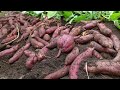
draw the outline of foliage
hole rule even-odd
[[[72,24],[70,23],[79,22],[82,20],[94,20],[99,19],[105,21],[113,21],[115,26],[119,29],[120,29],[120,18],[119,20],[120,16],[120,11],[26,11],[26,13],[33,16],[38,16],[36,17],[41,16],[40,18],[44,18],[46,16],[49,18],[56,17],[54,18],[61,19],[61,17],[64,17],[64,20],[69,23]]]

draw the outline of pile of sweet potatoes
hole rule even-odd
[[[63,25],[55,19],[45,19],[41,20],[37,18],[28,16],[20,13],[14,15],[1,18],[0,19],[1,24],[0,25],[0,58],[8,54],[12,54],[11,58],[9,58],[8,62],[7,60],[8,64],[13,64],[18,61],[23,54],[27,55],[26,56],[26,61],[25,65],[27,69],[32,69],[36,63],[39,63],[46,58],[50,58],[46,55],[50,52],[49,51],[55,48],[58,48],[58,52],[55,56],[55,58],[59,58],[60,55],[66,53],[67,55],[64,61],[64,65],[63,68],[57,70],[57,71],[53,72],[48,75],[43,78],[45,79],[58,79],[68,74],[70,79],[79,79],[78,74],[81,63],[82,62],[87,60],[91,57],[95,56],[98,60],[99,61],[94,63],[96,64],[91,64],[87,67],[88,72],[95,73],[100,73],[120,76],[120,72],[119,67],[120,69],[120,62],[119,64],[120,58],[119,54],[120,52],[120,41],[116,35],[112,32],[112,30],[99,20],[94,20],[81,26],[69,25]],[[107,53],[116,58],[112,59],[114,60],[104,60],[104,58],[101,54],[102,52]],[[89,44],[89,45],[84,51],[80,53],[81,48],[78,47],[78,43],[80,45]],[[21,42],[25,42],[23,46],[20,45]],[[34,51],[29,49],[32,47],[33,49],[34,47]],[[94,27],[95,27],[99,28],[95,30]],[[85,68],[82,69],[85,70]]]

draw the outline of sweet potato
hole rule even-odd
[[[76,36],[80,34],[81,30],[81,26],[76,27],[72,28],[72,29],[69,34],[73,36]]]
[[[113,46],[114,45],[109,43],[110,41],[108,39],[108,38],[101,34],[94,34],[94,40],[99,43],[103,46],[107,48],[112,48]]]
[[[108,37],[107,37],[109,45],[110,45],[110,48],[113,48],[113,41]]]
[[[113,35],[112,33],[110,38],[112,39],[113,43],[113,45],[116,51],[118,51],[120,48],[120,41],[118,37],[114,34]]]
[[[0,28],[0,39],[3,38],[6,34],[7,36],[8,30],[6,28],[2,28],[1,30]]]
[[[24,53],[26,56],[31,57],[31,56],[35,56],[35,52],[29,50],[25,50]]]
[[[81,20],[81,23],[87,24],[91,22],[92,21],[89,21]],[[102,21],[100,20],[91,20],[93,21],[97,21],[98,23]]]
[[[60,34],[61,35],[65,34],[69,34],[70,28],[68,28],[66,29],[61,31]]]
[[[95,50],[94,49],[93,54],[94,56],[99,59],[103,59],[102,55],[98,52]]]
[[[57,26],[53,26],[51,27],[46,30],[46,34],[50,34],[54,32],[57,28]]]
[[[96,27],[98,22],[96,21],[91,21],[91,22],[86,24],[86,25],[83,26],[83,29],[88,30],[86,29],[91,29],[95,27]]]
[[[78,79],[78,76],[77,76],[80,65],[80,63],[90,57],[92,57],[92,55],[94,48],[87,48],[87,50],[77,56],[71,65],[69,71],[69,75],[70,79]]]
[[[37,61],[37,58],[35,52],[29,50],[25,50],[24,53],[27,57],[28,55],[28,59],[26,60],[26,64],[25,64],[27,69],[32,69],[32,68]]]
[[[69,73],[69,67],[71,66],[64,66],[64,67],[46,76],[44,79],[61,79],[59,78],[63,77]]]
[[[74,47],[72,51],[67,55],[65,61],[65,65],[70,65],[79,54],[79,48],[78,47]]]
[[[40,48],[44,47],[44,44],[40,42],[33,38],[30,38],[31,45],[36,48]]]
[[[17,32],[16,27],[15,29],[11,31],[11,33],[7,35],[8,38],[12,36],[17,34]]]
[[[120,50],[118,50],[118,52],[116,56],[113,60],[114,61],[120,61]]]
[[[39,37],[43,37],[46,32],[45,30],[45,26],[43,25],[39,28],[38,33],[39,31]]]
[[[24,51],[30,47],[30,43],[26,43],[26,45],[20,48],[13,56],[13,57],[10,58],[8,62],[10,64],[14,63],[16,61],[23,55]]]
[[[37,57],[36,56],[33,56],[29,57],[26,61],[25,65],[27,69],[32,69],[32,68],[37,62]]]
[[[103,61],[99,61],[95,62],[95,65],[88,65],[87,69],[88,71],[88,72],[96,74],[100,74],[98,73],[110,75],[120,76],[120,62],[116,62],[111,60],[101,60]],[[85,68],[84,69],[85,71]]]
[[[44,47],[41,49],[40,49],[36,55],[38,59],[38,61],[39,61],[43,60],[46,56],[49,50],[48,48]]]
[[[33,27],[31,26],[29,27],[27,27],[25,31],[17,41],[17,42],[21,42],[20,41],[27,38],[30,34],[33,29]]]
[[[49,43],[46,41],[42,39],[37,36],[36,35],[35,39],[40,42],[44,44],[44,45],[48,45]]]
[[[96,48],[94,49],[100,52],[104,52],[108,53],[112,55],[115,55],[116,53],[117,52],[113,49],[107,48],[102,47],[101,45],[94,41],[91,41],[90,44],[90,46]]]
[[[67,27],[63,26],[60,26],[62,27],[57,27],[57,28],[54,32],[52,36],[52,38],[54,38],[58,36],[60,34],[61,30],[65,29]]]
[[[93,40],[93,34],[89,34],[89,35],[82,36],[78,38],[75,39],[75,42],[78,43],[83,44],[87,43],[92,40]]]
[[[105,24],[101,23],[98,23],[97,25],[101,33],[107,36],[110,36],[112,34],[112,30],[106,27]]]
[[[100,33],[96,30],[95,30],[91,29],[93,30],[89,30],[83,31],[87,34],[97,34],[98,32],[98,34]]]
[[[56,47],[57,47],[57,41],[60,36],[58,36],[52,39],[51,40],[49,44],[45,46],[48,47],[46,48],[52,49]]]
[[[51,38],[49,34],[45,34],[43,37],[43,38],[45,41],[49,41]]]
[[[5,39],[3,39],[1,43],[3,44],[11,41],[17,37],[17,35],[15,35],[8,38],[7,36]]]
[[[59,51],[56,57],[59,57],[62,51],[63,52],[69,52],[74,48],[75,44],[73,36],[65,34],[61,36],[60,36],[57,41],[57,46],[59,49]]]
[[[32,37],[38,36],[38,31],[36,29],[31,36]]]
[[[12,46],[11,48],[4,50],[0,52],[0,57],[7,55],[16,51],[17,49],[18,51],[19,45],[14,45],[16,46]]]

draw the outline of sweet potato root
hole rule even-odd
[[[94,29],[90,30],[87,30],[82,33],[86,32],[84,33],[88,34],[98,34],[100,33],[96,30],[92,30]]]
[[[70,28],[68,28],[66,29],[61,31],[60,34],[61,35],[65,34],[69,34]]]
[[[2,38],[7,35],[8,31],[6,28],[2,28],[1,30],[0,28],[0,38]]]
[[[59,37],[60,36],[53,38],[48,45],[46,45],[47,48],[52,49],[56,47],[57,47],[57,41]]]
[[[54,32],[52,36],[52,38],[54,38],[58,36],[60,34],[61,30],[65,29],[67,27],[63,26],[60,26],[62,27],[57,27],[57,28]]]
[[[5,39],[3,39],[1,43],[3,43],[1,44],[7,43],[13,40],[18,36],[16,35],[12,36],[8,38],[7,36]]]
[[[45,30],[45,26],[43,25],[39,28],[38,33],[39,31],[39,37],[43,37],[46,31]]]
[[[89,34],[89,35],[82,36],[78,38],[75,39],[75,42],[78,43],[83,44],[87,43],[92,40],[93,40],[93,34]]]
[[[106,27],[105,24],[101,23],[98,23],[97,25],[99,28],[101,33],[107,36],[110,36],[112,34],[112,30]]]
[[[110,38],[112,39],[115,50],[118,51],[120,48],[120,41],[118,37],[114,34],[113,35],[112,33]]]
[[[43,60],[46,56],[49,50],[48,48],[44,47],[41,49],[40,49],[36,55],[38,59],[38,61],[39,61]]]
[[[57,46],[59,50],[59,51],[56,57],[59,57],[61,53],[62,52],[67,53],[65,52],[70,52],[74,47],[75,46],[74,37],[70,35],[64,34],[65,35],[61,35],[58,39],[57,42]]]
[[[49,28],[46,30],[47,35],[48,34],[50,34],[54,32],[57,28],[57,26],[54,26]]]
[[[50,74],[45,77],[44,79],[59,79],[64,76],[68,74],[69,72],[69,67],[71,66],[64,66],[64,67],[58,70],[57,71]]]
[[[110,75],[120,76],[120,62],[116,62],[111,60],[101,60],[103,61],[99,61],[95,62],[95,65],[88,65],[87,69],[88,71],[88,72],[96,74],[100,74],[98,73]],[[84,69],[85,71],[85,68]]]
[[[43,38],[45,41],[49,41],[51,38],[49,34],[45,34],[43,37]]]
[[[86,29],[91,29],[95,27],[96,27],[98,22],[96,21],[91,21],[91,22],[86,24],[86,25],[83,26],[83,29],[88,30]]]
[[[118,50],[118,52],[116,56],[113,60],[114,61],[120,61],[120,50]]]
[[[31,45],[36,48],[40,48],[44,47],[44,44],[40,42],[33,38],[30,38]]]
[[[90,44],[90,46],[95,48],[95,50],[97,50],[99,52],[104,52],[108,53],[112,55],[116,55],[117,52],[113,49],[107,48],[102,47],[101,45],[94,41],[91,41]]]
[[[98,52],[95,50],[94,49],[93,54],[94,56],[99,59],[103,59],[102,55]]]
[[[31,36],[32,37],[38,36],[38,31],[36,29]]]
[[[36,56],[33,56],[29,57],[26,61],[25,65],[27,69],[31,70],[33,66],[37,63],[37,57]]]
[[[78,76],[77,76],[80,65],[81,62],[92,56],[92,55],[94,48],[88,48],[87,50],[77,56],[73,62],[70,67],[69,74],[70,79],[78,79]]]
[[[40,42],[44,44],[44,45],[48,45],[49,43],[46,41],[42,39],[37,36],[36,35],[35,39]]]
[[[25,50],[24,53],[27,57],[28,55],[28,59],[26,60],[26,64],[25,65],[27,69],[32,69],[32,68],[34,65],[35,63],[36,65],[37,59],[35,52],[29,50]]]
[[[81,30],[81,26],[77,26],[79,27],[74,27],[70,32],[69,34],[73,36],[76,36],[80,34]]]
[[[0,52],[0,57],[7,55],[16,51],[17,49],[18,51],[19,45],[14,45],[16,46],[12,46],[11,48],[4,50]]]
[[[35,56],[35,52],[29,50],[25,50],[24,53],[26,56],[31,57],[31,56]]]
[[[108,38],[101,34],[94,34],[94,40],[99,43],[103,46],[107,48],[112,48],[113,46],[114,45],[109,43],[110,41],[108,39]]]
[[[13,57],[10,58],[8,62],[10,64],[14,63],[16,61],[23,55],[24,51],[30,47],[30,43],[27,43],[27,44],[19,49],[13,56]]]
[[[78,47],[74,47],[72,51],[67,55],[65,61],[65,65],[70,65],[75,59],[79,54],[79,48]]]

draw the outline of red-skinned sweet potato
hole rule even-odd
[[[72,29],[69,34],[73,36],[76,36],[80,34],[81,32],[81,26],[76,27],[72,28]]]
[[[102,61],[98,61],[93,64],[88,65],[87,68],[88,72],[96,74],[100,74],[98,73],[110,75],[120,76],[120,62],[116,62],[111,60],[100,60]],[[85,71],[85,68],[84,69]]]
[[[57,28],[57,26],[53,26],[51,27],[46,30],[47,35],[48,34],[50,34],[54,32]]]
[[[112,39],[115,50],[118,51],[120,48],[120,41],[118,37],[114,34],[113,35],[112,33],[110,38]]]
[[[57,71],[50,74],[45,77],[44,79],[59,79],[64,76],[68,74],[69,72],[69,67],[71,66],[64,66],[64,67],[58,70]]]
[[[91,41],[90,44],[90,46],[95,48],[95,50],[97,50],[99,52],[104,52],[108,53],[112,55],[116,55],[116,51],[114,49],[106,48],[102,47],[101,45],[94,41]]]
[[[38,59],[38,61],[39,61],[43,60],[46,56],[49,50],[48,48],[44,47],[41,49],[40,49],[36,55]]]
[[[40,48],[44,47],[44,44],[40,42],[33,38],[30,38],[31,45],[36,48]]]
[[[43,25],[39,28],[38,33],[39,31],[39,37],[43,37],[45,35],[46,31],[45,30],[45,26]]]
[[[54,38],[58,36],[60,34],[61,30],[63,30],[67,27],[63,26],[60,26],[62,27],[57,27],[57,28],[54,32],[52,36],[52,38]]]
[[[33,56],[29,57],[26,61],[25,65],[27,69],[32,69],[33,67],[37,62],[37,57],[36,56]]]
[[[94,49],[93,54],[94,56],[99,59],[103,59],[102,55],[98,52],[95,50]]]
[[[94,34],[94,40],[99,43],[103,46],[107,48],[112,48],[113,46],[113,44],[110,44],[108,39],[109,38],[101,34]]]
[[[60,36],[58,36],[52,39],[51,40],[49,44],[45,46],[48,47],[46,48],[52,49],[56,47],[57,47],[57,41]]]
[[[70,65],[75,59],[79,54],[79,48],[78,47],[74,47],[72,51],[67,55],[65,61],[65,65]]]
[[[19,45],[14,45],[16,46],[12,46],[11,48],[4,50],[0,52],[0,57],[7,55],[16,51],[17,49],[18,51]]]
[[[93,38],[93,34],[89,34],[89,35],[82,36],[75,39],[75,42],[78,43],[83,44],[87,43],[92,40],[93,40],[94,36]]]
[[[44,45],[48,45],[49,43],[46,41],[42,39],[37,36],[36,35],[35,39],[40,42],[44,44]]]
[[[60,34],[61,35],[65,34],[69,34],[70,28],[68,28],[66,29],[61,31]]]
[[[91,21],[91,22],[86,24],[86,25],[83,26],[83,29],[88,30],[86,29],[91,29],[95,27],[96,27],[98,22],[96,21]]]
[[[3,43],[1,44],[7,43],[13,40],[18,36],[16,35],[12,36],[8,38],[7,36],[5,39],[3,39],[1,43]]]
[[[107,36],[110,36],[112,34],[112,30],[106,27],[105,24],[101,23],[98,23],[97,25],[99,28],[101,33]]]
[[[94,48],[87,48],[87,50],[77,56],[73,62],[70,67],[69,74],[70,79],[78,79],[78,76],[77,75],[79,70],[80,64],[80,63],[90,57],[92,57],[92,55]]]
[[[70,35],[64,34],[65,35],[61,35],[58,39],[57,42],[57,46],[59,49],[59,51],[56,57],[59,57],[62,51],[63,52],[70,52],[74,47],[75,46],[74,37]]]
[[[51,38],[49,34],[45,34],[43,37],[43,38],[45,41],[49,41]]]
[[[114,61],[120,61],[120,50],[118,50],[118,52],[116,56],[113,60]]]
[[[20,48],[13,56],[13,57],[10,58],[8,62],[10,64],[14,63],[16,61],[23,55],[24,51],[30,47],[30,43],[26,43],[26,45]]]

